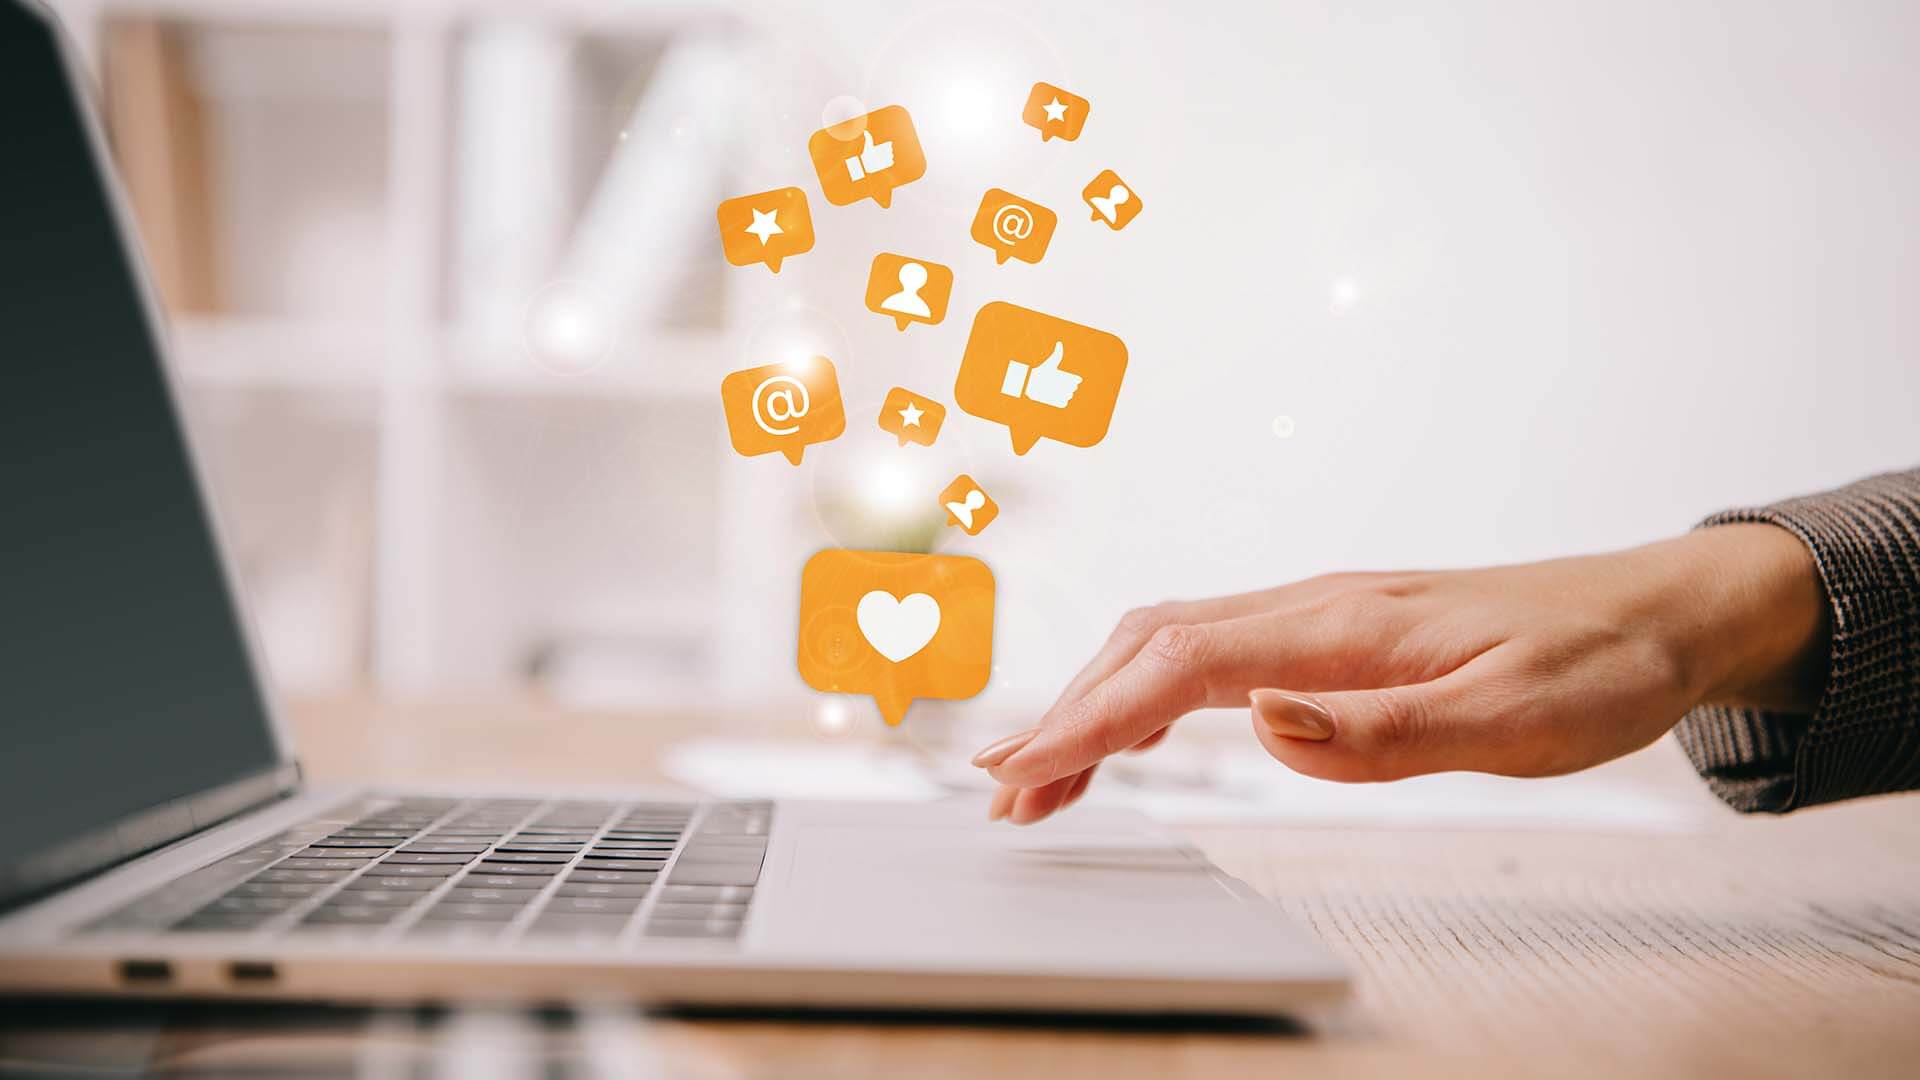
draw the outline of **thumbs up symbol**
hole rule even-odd
[[[1009,361],[1000,392],[1009,397],[1022,397],[1055,408],[1065,409],[1082,383],[1082,376],[1064,371],[1061,366],[1064,356],[1063,342],[1056,341],[1051,352],[1039,365],[1033,367],[1017,361]]]
[[[868,176],[889,170],[894,164],[894,150],[892,141],[875,144],[872,131],[863,131],[863,148],[858,155],[846,159],[845,164],[851,180],[857,182]]]

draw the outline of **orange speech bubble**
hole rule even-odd
[[[953,282],[952,269],[939,264],[890,253],[880,253],[873,260],[865,298],[867,309],[894,318],[898,330],[904,331],[911,322],[938,324],[946,314]]]
[[[721,393],[732,446],[744,457],[776,452],[784,454],[793,465],[799,466],[806,446],[836,438],[845,430],[844,412],[835,368],[824,356],[792,363],[770,364],[733,372],[723,378]]]
[[[1085,448],[1097,443],[1106,435],[1127,363],[1127,348],[1117,336],[1004,302],[992,302],[980,309],[971,328],[955,387],[955,402],[968,413],[1009,427],[1015,454],[1024,455],[1043,437]]]
[[[938,499],[946,513],[948,525],[961,528],[970,536],[979,535],[998,515],[998,504],[968,475],[962,473],[939,494]]]
[[[1090,111],[1090,104],[1086,99],[1045,82],[1036,82],[1031,90],[1022,114],[1023,121],[1040,132],[1043,142],[1057,136],[1069,142],[1078,138]]]
[[[959,699],[972,697],[987,686],[991,669],[995,581],[986,564],[969,557],[830,549],[816,553],[804,566],[801,587],[798,669],[807,685],[822,692],[871,694],[887,723],[898,726],[915,698]]]
[[[1122,181],[1112,169],[1101,171],[1082,191],[1082,198],[1092,211],[1091,219],[1105,224],[1115,232],[1123,228],[1144,208],[1138,193]]]
[[[884,431],[896,436],[902,448],[910,442],[926,446],[933,445],[944,422],[946,408],[939,403],[901,387],[894,387],[887,395],[878,418],[878,426]]]
[[[785,258],[807,252],[813,247],[815,237],[805,193],[798,187],[787,187],[726,200],[718,206],[717,217],[725,257],[730,264],[740,266],[762,263],[777,274]]]
[[[971,228],[971,237],[994,251],[997,263],[1003,264],[1011,257],[1030,263],[1038,263],[1045,253],[1057,223],[1057,216],[1049,208],[994,187],[985,193]]]
[[[832,205],[843,206],[870,197],[884,209],[890,205],[893,190],[922,177],[927,165],[910,116],[902,106],[889,106],[817,131],[809,139],[808,148],[825,196]]]

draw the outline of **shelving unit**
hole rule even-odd
[[[711,4],[510,3],[478,0],[76,0],[55,5],[102,84],[112,133],[116,104],[159,90],[196,104],[208,156],[202,161],[132,161],[116,137],[150,249],[182,231],[146,181],[197,174],[211,235],[187,234],[206,245],[211,298],[173,289],[175,359],[279,679],[310,690],[368,683],[389,692],[484,688],[536,680],[559,694],[664,701],[725,696],[728,661],[753,662],[754,642],[733,650],[712,602],[723,581],[764,579],[751,543],[724,543],[727,530],[792,508],[732,487],[717,410],[704,408],[713,378],[741,348],[717,265],[688,254],[730,168],[726,132],[696,143],[672,139],[654,96],[723,76],[737,28],[727,9]],[[590,312],[609,349],[583,372],[548,363],[528,337],[539,291],[553,282],[587,281],[608,310]],[[179,266],[181,252],[163,251],[155,267]]]

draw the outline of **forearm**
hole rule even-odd
[[[1774,602],[1756,602],[1749,633],[1776,632],[1773,646],[1728,667],[1734,674],[1681,722],[1675,733],[1714,791],[1739,809],[1777,812],[1864,795],[1920,788],[1920,470],[1875,477],[1833,492],[1716,516],[1688,539],[1705,551],[1733,543],[1709,538],[1766,529],[1797,544],[1811,565],[1827,629],[1812,636],[1794,661],[1790,642],[1806,632],[1804,622],[1794,622],[1791,585],[1753,585],[1760,597],[1773,590]],[[1768,610],[1785,620],[1768,627]]]

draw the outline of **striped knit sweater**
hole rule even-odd
[[[1854,797],[1920,788],[1920,470],[1875,476],[1832,492],[1788,500],[1765,508],[1725,512],[1708,519],[1702,527],[1739,522],[1767,522],[1790,530],[1811,549],[1831,608],[1833,633],[1826,688],[1811,715],[1705,705],[1692,711],[1675,729],[1679,741],[1711,789],[1738,810],[1776,813]]]

